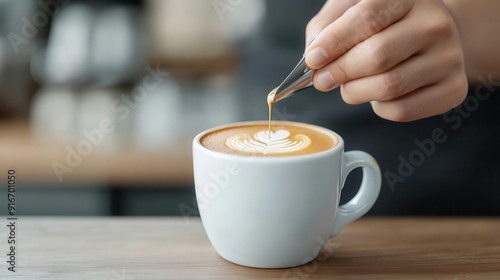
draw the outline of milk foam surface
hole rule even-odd
[[[339,140],[336,137],[325,132],[312,125],[291,123],[287,122],[286,124],[280,123],[273,124],[271,135],[269,135],[267,123],[258,124],[240,125],[213,131],[204,136],[200,140],[201,144],[205,147],[215,151],[233,154],[256,156],[287,156],[316,153],[328,150],[336,146]]]

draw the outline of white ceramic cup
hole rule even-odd
[[[203,225],[211,243],[220,256],[231,262],[245,266],[261,268],[282,268],[302,265],[311,261],[318,255],[326,240],[333,237],[347,224],[363,216],[375,203],[381,187],[381,176],[380,169],[373,157],[362,151],[344,152],[344,140],[336,133],[327,129],[307,124],[292,123],[296,125],[303,125],[322,131],[327,135],[338,138],[338,145],[321,153],[281,157],[265,157],[234,155],[210,150],[201,144],[200,139],[205,135],[225,127],[260,124],[268,124],[265,121],[233,124],[222,126],[202,132],[193,139],[193,154],[196,197]],[[341,190],[349,172],[358,167],[363,169],[363,178],[359,191],[350,201],[343,205],[339,205]],[[287,122],[272,122],[277,126]]]

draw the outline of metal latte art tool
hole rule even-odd
[[[308,68],[305,62],[305,57],[304,56],[292,71],[280,85],[268,95],[268,104],[272,105],[273,104],[279,101],[296,93],[301,90],[312,86],[312,76],[314,71]]]

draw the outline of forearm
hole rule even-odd
[[[479,76],[493,75],[493,79],[500,79],[500,73],[500,1],[496,0],[443,0],[448,9],[453,17],[458,28],[464,51],[466,72],[469,80],[474,83]]]

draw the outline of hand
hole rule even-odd
[[[329,0],[322,9],[309,23],[306,30],[307,42],[315,38],[305,51],[306,62],[311,69],[316,69],[313,79],[314,86],[321,91],[328,91],[340,86],[343,100],[349,104],[358,104],[370,102],[375,113],[383,118],[394,121],[411,121],[443,113],[460,104],[465,98],[467,91],[467,79],[464,68],[463,52],[458,32],[452,17],[441,0]]]

